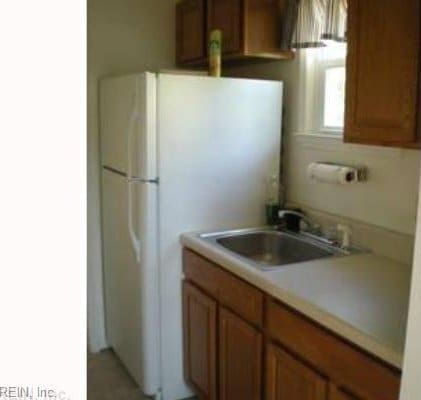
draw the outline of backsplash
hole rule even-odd
[[[291,206],[300,207],[312,220],[321,225],[323,231],[335,226],[339,223],[347,225],[351,228],[351,244],[358,246],[371,251],[377,254],[408,265],[412,265],[414,246],[414,235],[400,233],[357,221],[339,215],[331,214],[310,208],[302,204],[296,203],[290,203]]]
[[[417,204],[419,168],[419,151],[380,148],[356,145],[344,144],[339,140],[314,137],[303,135],[289,134],[286,145],[287,195],[288,201],[295,202],[307,207],[342,216],[362,222],[405,234],[413,235],[415,231]],[[368,173],[366,182],[344,185],[335,185],[327,183],[318,183],[310,180],[307,175],[307,168],[309,164],[317,161],[326,161],[347,163],[353,165],[364,165],[367,169]]]

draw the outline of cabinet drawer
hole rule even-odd
[[[208,260],[191,251],[184,248],[183,251],[183,271],[186,278],[194,283],[216,299],[218,299],[219,284],[220,276],[219,272],[220,268]]]
[[[187,249],[183,249],[183,268],[186,279],[194,283],[216,299],[223,305],[230,309],[255,326],[261,327],[263,318],[263,293],[247,283],[219,267],[210,261]]]
[[[229,273],[221,269],[220,271],[219,301],[226,306],[234,311],[246,320],[255,325],[261,327],[263,318],[263,294],[262,292]]]
[[[271,299],[267,303],[267,326],[270,337],[279,342],[314,366],[333,381],[364,398],[372,398],[386,400],[395,400],[399,399],[400,374],[396,371],[361,351],[299,314]]]

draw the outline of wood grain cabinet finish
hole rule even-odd
[[[399,399],[400,379],[400,373],[382,363],[333,334],[291,309],[271,299],[267,304],[267,329],[269,336],[277,341],[313,365],[333,382],[339,383],[344,386],[351,389],[353,393],[357,393],[368,400],[395,400]]]
[[[363,399],[359,397],[357,397],[347,391],[337,387],[331,383],[330,387],[329,396],[329,400],[366,400],[368,399]]]
[[[208,0],[208,29],[209,33],[215,29],[221,29],[223,41],[222,44],[222,50],[223,54],[227,54],[240,53],[244,47],[244,0]]]
[[[280,51],[282,18],[287,0],[181,0],[177,5],[176,35],[177,47],[177,64],[181,66],[205,66],[207,62],[207,44],[210,32],[215,29],[222,30],[222,44],[223,62],[272,59],[291,59],[295,54],[291,51]],[[201,20],[201,32],[198,34],[199,26]],[[204,9],[204,17],[201,16]]]
[[[183,254],[183,268],[186,279],[188,279],[208,293],[219,302],[239,315],[244,319],[257,327],[261,327],[263,322],[263,303],[264,297],[262,292],[208,260],[189,250],[184,249]]]
[[[314,371],[280,348],[270,343],[267,349],[266,364],[266,400],[328,400],[328,381],[319,375]]]
[[[419,138],[417,124],[419,103],[420,57],[420,0],[349,0],[348,5],[348,27],[347,36],[348,46],[346,88],[346,103],[344,136],[346,142],[403,147],[417,147]]]
[[[235,399],[248,400],[261,400],[262,346],[262,334],[243,320],[224,308],[220,308],[219,317],[219,400],[231,400]]]
[[[204,60],[207,54],[206,33],[203,27],[206,26],[206,5],[205,0],[186,0],[176,4],[176,55],[177,63],[181,64],[188,62]]]
[[[265,400],[399,400],[400,372],[363,351],[291,308],[283,304],[191,250],[183,249],[183,268],[186,279],[183,283],[183,309],[185,372],[186,379],[197,390],[200,400],[259,400],[264,396]]]
[[[216,330],[217,324],[217,303],[213,300],[188,283],[183,282],[183,309],[184,351],[184,371],[186,380],[191,384],[200,395],[201,400],[217,400],[216,371],[217,366],[216,361],[217,344],[216,340],[217,334]]]

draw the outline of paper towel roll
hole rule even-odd
[[[308,168],[308,175],[310,179],[317,181],[326,183],[339,184],[343,184],[352,183],[358,181],[358,172],[355,168],[332,164],[320,163],[311,163]]]

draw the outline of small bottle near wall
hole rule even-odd
[[[209,44],[209,76],[217,77],[221,77],[221,64],[222,42],[222,30],[214,30],[210,33]]]
[[[277,225],[279,221],[278,214],[280,209],[279,202],[279,179],[277,174],[273,174],[268,178],[266,183],[267,185],[267,192],[265,208],[266,220],[266,224],[270,226]]]

